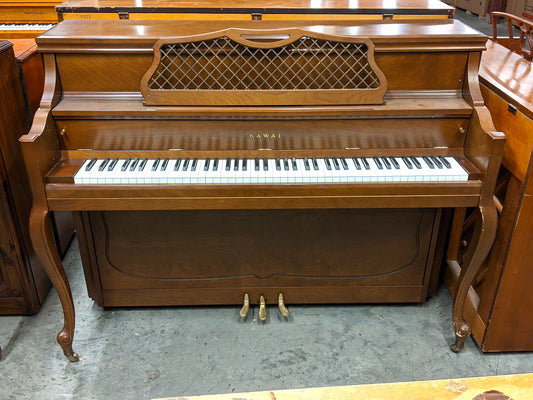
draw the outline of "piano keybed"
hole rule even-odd
[[[380,156],[366,157],[356,157],[266,158],[202,158],[157,158],[153,159],[143,158],[108,158],[100,159],[94,158],[86,160],[74,177],[74,184],[142,185],[159,184],[243,184],[266,183],[317,183],[366,182],[444,182],[467,181],[470,175],[453,157],[435,156]]]

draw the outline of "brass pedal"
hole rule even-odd
[[[259,315],[258,313],[259,320],[264,321],[262,322],[266,321],[267,317],[266,307],[266,303],[265,299],[263,295],[260,296]]]
[[[284,317],[288,317],[290,314],[289,310],[285,306],[283,293],[279,293],[278,298],[278,304],[279,310],[282,316]]]
[[[239,316],[244,319],[245,318],[247,317],[249,310],[250,304],[249,297],[248,293],[245,293],[244,296],[243,305],[240,311],[239,312]]]

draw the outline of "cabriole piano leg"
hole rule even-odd
[[[464,318],[464,308],[469,289],[489,251],[495,238],[498,220],[496,207],[493,204],[488,206],[479,208],[479,213],[477,213],[474,231],[471,243],[465,258],[456,287],[456,292],[454,297],[453,314],[453,322],[455,333],[455,343],[449,347],[454,352],[459,352],[463,350],[465,341],[471,333],[471,328]]]
[[[56,248],[52,232],[48,211],[37,206],[33,206],[30,217],[30,232],[32,243],[37,254],[56,290],[60,299],[62,305],[64,316],[64,325],[57,335],[57,341],[69,361],[79,361],[79,355],[73,352],[72,346],[75,324],[75,314],[73,301],[69,283]]]

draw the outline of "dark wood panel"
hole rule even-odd
[[[136,290],[148,296],[148,290],[171,289],[176,291],[177,304],[193,304],[193,299],[179,299],[179,290],[233,288],[240,291],[233,302],[240,303],[245,291],[278,290],[325,286],[338,288],[339,293],[325,296],[341,302],[348,300],[360,302],[366,297],[357,298],[357,287],[382,287],[376,293],[382,292],[384,287],[411,287],[411,297],[421,301],[429,283],[433,261],[429,256],[433,249],[432,237],[436,234],[435,226],[438,222],[434,209],[386,209],[379,210],[262,210],[123,212],[90,213],[91,236],[87,241],[94,244],[95,264],[87,264],[84,268],[96,268],[97,274],[86,270],[86,274],[100,277],[104,306],[108,305],[105,298],[114,291]],[[378,296],[364,300],[370,302],[383,302]],[[212,304],[224,303],[210,295]],[[354,294],[341,287],[354,287]],[[394,301],[408,301],[406,296]],[[312,302],[322,302],[319,297]],[[147,305],[153,305],[146,297]]]

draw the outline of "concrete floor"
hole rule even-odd
[[[64,261],[72,286],[76,308],[76,332],[74,348],[84,359],[79,363],[70,363],[64,357],[54,338],[62,325],[61,305],[53,289],[38,315],[30,317],[0,317],[0,343],[5,353],[0,365],[0,400],[37,399],[99,399],[148,399],[157,397],[373,383],[508,374],[533,371],[533,355],[528,353],[510,354],[482,354],[470,338],[462,354],[454,354],[447,347],[453,340],[451,317],[451,297],[442,286],[436,296],[422,305],[390,306],[309,306],[289,307],[292,313],[288,321],[281,318],[275,308],[269,307],[269,318],[265,324],[257,320],[257,309],[244,321],[239,320],[237,307],[195,307],[103,310],[92,302],[87,295],[77,245],[75,240]],[[491,28],[484,20],[458,11],[457,19],[466,20],[479,30],[490,34]]]
[[[77,313],[74,348],[84,359],[77,363],[68,363],[54,339],[62,324],[61,307],[55,291],[51,292],[38,315],[30,317],[0,317],[0,342],[5,352],[1,363],[0,400],[37,399],[99,399],[146,399],[171,396],[391,382],[509,374],[533,371],[533,355],[527,353],[515,354],[482,354],[470,338],[462,354],[454,354],[447,347],[453,340],[451,317],[451,297],[442,286],[435,297],[421,305],[293,306],[288,320],[283,319],[275,307],[269,307],[269,317],[265,324],[257,320],[257,307],[244,322],[238,319],[238,307],[196,307],[113,309],[103,310],[92,302],[87,295],[76,240],[64,260],[72,286]]]

